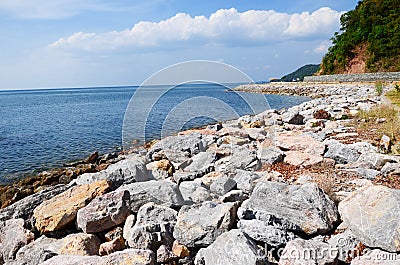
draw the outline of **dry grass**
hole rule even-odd
[[[394,90],[392,90],[385,94],[385,95],[392,103],[398,107],[400,107],[400,91]]]
[[[336,170],[333,161],[325,161],[316,165],[304,167],[296,166],[291,165],[283,162],[272,165],[263,165],[263,168],[259,171],[276,171],[282,174],[282,176],[289,184],[295,181],[302,175],[306,175],[311,177],[313,182],[315,182],[319,188],[325,192],[335,203],[339,202],[335,192],[342,191],[351,191],[352,188],[348,181],[359,178],[359,174],[346,171]]]
[[[360,136],[365,140],[371,142],[376,145],[379,145],[379,142],[383,135],[389,136],[394,144],[400,140],[400,120],[398,110],[394,107],[390,105],[380,105],[382,106],[377,106],[368,111],[361,111],[357,114],[357,118],[353,124]],[[392,150],[393,153],[397,153],[397,150]],[[381,122],[377,121],[381,120]]]

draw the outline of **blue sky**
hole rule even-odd
[[[2,37],[0,44],[0,89],[134,85],[140,84],[148,77],[157,71],[170,65],[189,60],[217,60],[234,66],[243,71],[256,81],[267,80],[272,77],[280,77],[307,63],[319,63],[330,44],[329,38],[340,28],[339,20],[341,13],[352,9],[357,5],[357,0],[282,0],[278,1],[254,0],[149,0],[143,1],[127,0],[104,1],[100,0],[3,0],[0,3],[0,33]]]

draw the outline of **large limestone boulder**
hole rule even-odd
[[[39,192],[26,197],[3,209],[0,209],[0,221],[4,221],[10,219],[17,219],[21,218],[25,220],[29,220],[33,214],[33,210],[44,201],[45,201],[65,191],[68,187],[65,185],[58,185],[54,186],[51,186],[47,188],[42,190]]]
[[[133,183],[119,187],[117,190],[125,190],[129,191],[130,195],[130,205],[131,211],[136,212],[138,211],[140,207],[147,203],[152,202],[161,205],[169,207],[178,207],[184,205],[184,200],[180,191],[178,185],[172,182],[165,180],[157,181],[154,180],[150,181],[136,183]]]
[[[330,251],[330,246],[326,243],[320,241],[312,240],[295,239],[295,240],[289,242],[284,249],[279,261],[279,265],[334,265],[338,263],[338,251]]]
[[[240,230],[235,229],[222,234],[216,238],[215,242],[206,248],[200,249],[195,258],[195,265],[244,265],[242,264],[251,265],[258,265],[269,264],[261,249],[253,241],[243,234]]]
[[[308,135],[289,135],[285,133],[280,133],[282,134],[277,134],[274,138],[274,144],[282,150],[285,151],[298,151],[306,154],[317,155],[315,156],[323,155],[325,151],[325,144],[321,142],[316,140]]]
[[[246,148],[243,148],[236,150],[229,159],[229,160],[225,167],[225,170],[229,172],[234,172],[238,169],[247,170],[251,171],[252,170],[257,170],[261,167],[261,163],[257,157],[257,153]]]
[[[83,256],[98,255],[101,242],[99,238],[95,235],[82,233],[78,233],[76,234],[71,234],[66,237],[62,239],[61,244],[59,251],[60,254],[71,255],[79,255]]]
[[[201,203],[212,199],[211,192],[203,185],[201,181],[184,181],[179,184],[179,189],[185,201],[189,203]]]
[[[356,237],[362,241],[366,246],[378,248],[391,252],[395,252],[400,251],[400,191],[383,186],[370,185],[358,190],[344,200],[339,205],[339,210],[341,217],[351,230]]]
[[[324,142],[328,145],[328,147],[327,151],[324,155],[324,157],[333,159],[337,162],[336,163],[342,164],[346,164],[356,162],[360,156],[360,154],[357,148],[351,147],[353,146],[343,144],[336,140],[329,140]]]
[[[239,220],[238,226],[242,232],[243,232],[247,235],[254,240],[261,242],[267,243],[268,245],[276,247],[280,247],[286,245],[290,241],[298,237],[293,233],[269,224],[263,221],[254,219],[252,220]]]
[[[129,247],[137,249],[149,249],[155,251],[162,245],[172,246],[173,241],[172,232],[176,221],[177,215],[176,211],[167,207],[158,205],[153,203],[147,203],[139,209],[136,222],[133,222],[131,218],[127,220],[124,226],[123,235]]]
[[[278,148],[274,146],[270,146],[266,147],[261,146],[257,151],[257,155],[261,162],[261,163],[266,164],[275,164],[283,161],[284,156],[284,152],[282,151]]]
[[[109,183],[105,180],[101,180],[87,185],[82,185],[73,187],[62,193],[42,203],[37,207],[34,210],[35,225],[39,232],[44,233],[59,230],[65,227],[75,220],[78,210],[85,206],[94,198],[105,193],[110,187]]]
[[[373,168],[377,170],[381,170],[387,162],[388,163],[394,163],[398,162],[399,159],[393,156],[388,155],[384,154],[381,154],[373,152],[367,152],[369,153],[365,153],[361,154],[357,161],[357,162],[364,163],[369,163],[372,167]]]
[[[118,225],[124,222],[130,213],[129,203],[130,197],[130,193],[126,190],[119,191],[115,191],[98,197],[94,199],[86,206],[78,211],[77,216],[77,223],[78,227],[82,229],[86,233],[95,233],[103,231]]]
[[[184,170],[188,170],[194,172],[205,172],[210,170],[210,167],[214,167],[214,163],[217,159],[216,153],[210,152],[201,152],[193,157],[192,158],[192,163]]]
[[[43,236],[19,249],[17,253],[14,261],[9,264],[22,265],[38,265],[51,258],[58,255],[59,249],[61,248],[62,240],[55,239],[53,238],[49,238],[43,235]]]
[[[332,229],[339,218],[336,206],[315,184],[309,183],[302,185],[289,185],[282,183],[267,181],[263,181],[256,186],[249,200],[246,200],[238,210],[239,219],[248,220],[256,219],[264,222],[268,225],[273,225],[289,231],[301,231],[308,234],[315,234],[328,232]]]
[[[236,211],[237,207],[235,203],[227,203],[219,204],[212,202],[206,202],[196,205],[190,207],[184,206],[179,212],[173,235],[179,242],[189,247],[195,247],[208,246],[214,241],[216,237],[232,228],[236,218]]]
[[[19,249],[34,240],[34,234],[28,230],[24,226],[25,224],[23,219],[11,219],[6,221],[0,229],[0,238],[1,246],[0,250],[2,254],[4,261],[9,261],[15,259],[16,254]]]
[[[111,165],[106,169],[102,171],[95,173],[87,173],[80,176],[76,180],[77,185],[83,185],[92,183],[96,181],[102,180],[106,180],[110,181],[113,187],[115,188],[121,185],[136,182],[147,181],[153,179],[152,175],[149,172],[146,167],[147,161],[144,157],[136,156],[129,156],[128,158]]]
[[[338,253],[338,257],[339,261],[345,262],[351,260],[354,256],[358,249],[359,244],[361,243],[352,232],[350,229],[346,229],[343,233],[333,234],[327,242],[329,244],[331,249],[336,251],[336,249]]]
[[[240,170],[236,170],[236,175],[235,173],[234,179],[237,184],[237,188],[247,193],[251,193],[256,185],[256,181],[262,177],[256,172]]]
[[[206,150],[205,144],[202,140],[202,135],[198,133],[192,133],[188,134],[175,136],[171,136],[164,138],[152,146],[148,153],[149,158],[152,160],[156,160],[157,153],[164,150],[164,156],[171,161],[176,162],[180,162],[182,159],[185,160],[185,156],[193,156],[197,154]]]

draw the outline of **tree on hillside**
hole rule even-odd
[[[355,9],[342,15],[341,20],[341,28],[339,32],[336,32],[332,40],[333,46],[329,48],[328,52],[323,59],[321,73],[326,74],[343,73],[353,57],[362,55],[365,59],[366,67],[366,72],[389,71],[400,71],[400,0],[365,0],[359,1]]]

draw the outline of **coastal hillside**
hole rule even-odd
[[[340,32],[336,32],[332,39],[333,45],[323,59],[320,74],[343,74],[375,72],[386,71],[400,71],[400,0],[365,0],[359,2],[355,9],[343,14],[341,18],[341,27]]]
[[[287,82],[298,81],[303,81],[304,77],[307,76],[311,76],[315,74],[319,69],[320,65],[318,64],[309,64],[301,67],[295,71],[282,77],[279,81]]]

